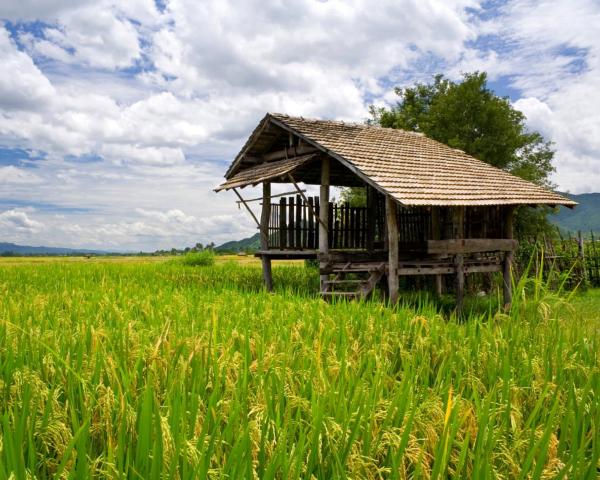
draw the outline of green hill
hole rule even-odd
[[[564,231],[576,232],[580,230],[587,235],[591,231],[600,233],[600,193],[588,193],[579,195],[571,194],[564,194],[580,204],[573,209],[561,207],[558,213],[549,217],[551,221]]]
[[[58,247],[32,246],[19,245],[12,243],[0,242],[0,255],[8,256],[9,255],[86,255],[90,254],[105,255],[111,252],[97,250],[83,249],[78,249]]]
[[[260,233],[256,233],[256,234],[250,237],[241,240],[235,241],[230,241],[216,247],[215,250],[218,252],[252,252],[256,251],[260,249]]]

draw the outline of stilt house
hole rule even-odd
[[[513,238],[513,212],[518,205],[562,205],[573,207],[576,202],[520,178],[418,133],[361,124],[309,119],[278,114],[267,114],[255,129],[225,174],[226,181],[215,190],[233,189],[256,222],[261,234],[261,249],[257,254],[261,259],[266,288],[272,289],[271,261],[281,259],[318,259],[320,272],[320,291],[325,296],[366,296],[381,282],[393,303],[398,299],[399,276],[431,275],[437,292],[441,293],[446,275],[453,275],[458,309],[462,304],[465,274],[477,272],[504,272],[504,303],[511,303],[511,262],[517,243]],[[336,205],[330,201],[330,186],[347,187],[365,187],[366,206]],[[245,200],[237,189],[262,184],[262,198]],[[290,183],[291,194],[271,195],[271,183]],[[299,184],[320,185],[320,196],[307,196]],[[262,203],[260,218],[256,217],[247,202],[259,199]]]

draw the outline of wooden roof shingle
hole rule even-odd
[[[368,183],[391,196],[403,205],[488,205],[541,204],[573,206],[577,203],[548,189],[529,182],[421,134],[397,129],[327,120],[309,119],[274,113],[266,116],[250,138],[226,174],[228,179],[234,174],[242,173],[244,167],[241,163],[247,150],[260,134],[266,123],[270,122],[294,134],[338,160]]]

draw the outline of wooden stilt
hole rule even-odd
[[[386,221],[387,227],[389,248],[388,255],[388,280],[389,300],[391,304],[396,304],[399,297],[399,279],[398,275],[399,259],[399,239],[398,235],[397,206],[396,202],[391,196],[386,196]]]
[[[322,256],[326,256],[329,251],[329,247],[328,230],[329,220],[330,166],[330,157],[324,157],[321,166],[321,175],[319,219],[319,252]],[[327,281],[329,278],[329,274],[320,274],[320,290],[322,293],[327,291],[328,287]],[[321,272],[326,266],[326,262],[321,262],[320,267]]]
[[[512,302],[512,274],[513,252],[510,251],[505,254],[503,270],[503,286],[504,308],[506,310],[510,309]],[[504,237],[507,239],[512,239],[514,235],[513,227],[514,207],[506,207],[504,219]]]
[[[269,234],[268,230],[271,211],[271,184],[267,182],[263,182],[263,192],[260,227],[260,232],[261,250],[265,251],[269,249]],[[271,259],[267,256],[263,255],[261,259],[263,275],[265,286],[268,291],[272,291],[273,287],[272,276]]]

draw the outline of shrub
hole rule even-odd
[[[180,262],[184,265],[189,266],[210,266],[214,265],[215,261],[215,253],[211,250],[203,250],[198,252],[189,252],[180,258]]]

